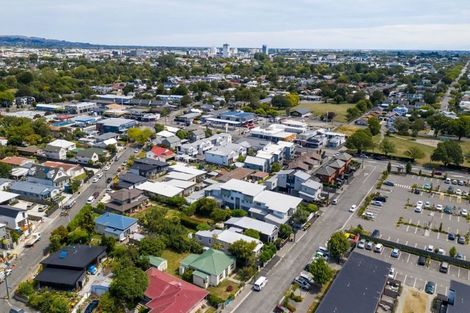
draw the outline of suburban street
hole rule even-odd
[[[355,178],[339,197],[338,204],[323,208],[323,213],[307,232],[297,234],[297,240],[296,244],[292,246],[290,251],[281,252],[283,255],[279,261],[267,274],[262,274],[268,277],[268,282],[261,292],[255,292],[251,290],[251,285],[247,286],[243,292],[224,311],[229,312],[272,312],[282,297],[285,291],[294,279],[310,260],[316,249],[321,245],[325,245],[331,234],[340,229],[346,224],[355,213],[350,213],[348,210],[352,204],[359,204],[375,185],[377,179],[380,175],[383,169],[380,165],[364,165],[366,166],[358,171]]]
[[[452,87],[452,84],[459,81],[461,78],[466,72],[469,65],[470,61],[465,64],[465,65],[462,69],[459,75],[456,79],[457,80],[453,81],[447,90],[441,101],[441,110],[444,111],[448,111],[449,101],[451,98],[451,93],[454,89],[454,87]]]
[[[8,312],[12,304],[15,306],[19,306],[15,300],[11,298],[13,291],[18,285],[22,281],[31,277],[35,272],[44,256],[44,252],[47,248],[49,244],[49,238],[52,231],[56,228],[62,225],[66,225],[80,210],[85,205],[87,200],[94,192],[99,191],[101,197],[106,189],[106,179],[113,176],[117,173],[118,169],[134,152],[132,148],[127,147],[121,152],[116,161],[111,164],[109,170],[104,172],[103,177],[96,183],[91,183],[91,179],[84,187],[76,199],[76,203],[70,210],[68,216],[60,216],[60,210],[58,210],[50,217],[45,221],[46,225],[40,226],[41,234],[42,239],[30,248],[26,248],[12,263],[15,267],[8,279],[8,284],[10,288],[10,299],[7,299],[5,283],[0,286],[0,312]]]

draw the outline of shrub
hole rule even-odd
[[[216,295],[209,293],[207,299],[210,305],[217,308],[219,304],[223,303],[224,301],[224,300]]]
[[[198,227],[200,223],[198,221],[187,216],[181,216],[180,221],[181,224],[186,227],[194,230],[198,230]]]
[[[228,285],[226,289],[226,292],[230,292],[234,290],[232,289],[234,289],[232,285]]]

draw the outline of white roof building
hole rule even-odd
[[[160,182],[145,182],[139,185],[136,185],[136,188],[145,192],[148,193],[169,198],[181,195],[182,194],[184,190],[166,183]]]
[[[48,145],[62,148],[68,151],[71,150],[76,149],[76,143],[61,139],[56,139],[48,144]]]
[[[213,230],[211,231],[199,231],[195,233],[195,237],[202,245],[210,247],[215,243],[219,243],[223,246],[223,250],[227,252],[229,248],[233,243],[237,241],[242,240],[246,242],[255,242],[256,245],[253,251],[256,255],[260,252],[264,244],[259,240],[240,233],[229,230]]]

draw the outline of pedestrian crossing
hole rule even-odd
[[[407,185],[399,184],[395,183],[394,185],[398,187],[399,187],[410,190],[413,188],[409,185]]]

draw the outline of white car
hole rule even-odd
[[[390,269],[388,276],[390,279],[393,279],[395,275],[395,270],[393,267],[391,268]]]
[[[422,208],[423,204],[423,201],[419,200],[418,202],[417,200],[416,206],[421,206]]]
[[[356,205],[352,205],[349,210],[349,212],[355,212],[357,208],[357,206]]]
[[[441,204],[437,204],[435,207],[436,210],[440,212],[444,211],[443,210],[443,206]]]
[[[421,213],[422,211],[422,207],[420,206],[416,206],[415,210],[413,210],[417,213]]]
[[[374,252],[378,253],[382,253],[383,249],[384,249],[383,244],[379,243],[377,243],[374,248]]]
[[[425,250],[428,252],[434,252],[434,248],[433,245],[427,245]]]
[[[357,247],[357,248],[362,249],[364,249],[366,244],[366,240],[364,239],[362,239],[358,242]]]
[[[462,209],[461,214],[462,216],[467,217],[468,216],[468,212],[467,209]]]
[[[462,194],[462,190],[461,189],[457,189],[455,192],[456,195],[461,196]]]
[[[101,172],[97,174],[98,179],[101,179],[103,177],[103,173]]]
[[[98,177],[94,177],[92,180],[92,183],[96,183],[100,180],[99,179]]]
[[[104,171],[108,171],[110,168],[110,166],[108,165],[103,168]]]
[[[437,254],[441,255],[445,255],[445,251],[441,248],[439,248]]]
[[[430,208],[431,206],[430,202],[428,201],[426,201],[424,205],[425,208]]]
[[[86,203],[89,204],[94,203],[92,202],[96,199],[92,196],[91,196],[87,199]]]

